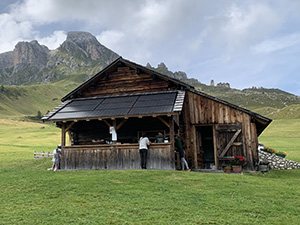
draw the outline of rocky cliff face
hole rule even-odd
[[[95,72],[93,68],[100,70],[118,57],[117,54],[99,43],[95,37],[89,33],[85,32],[69,32],[66,41],[64,41],[58,49],[51,51],[45,46],[40,45],[37,41],[25,42],[19,42],[13,51],[0,54],[0,84],[11,85],[20,85],[46,83],[63,78],[72,74],[83,74],[87,76],[93,75]]]

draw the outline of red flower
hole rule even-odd
[[[236,155],[233,156],[236,157]]]
[[[243,159],[239,159],[239,161],[243,161]]]
[[[231,157],[229,160],[232,161]]]

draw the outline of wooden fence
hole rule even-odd
[[[45,151],[41,152],[34,152],[34,157],[35,159],[42,158],[48,158],[53,156],[53,153],[47,152],[43,152]]]

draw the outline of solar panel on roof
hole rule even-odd
[[[168,113],[173,112],[177,92],[171,92],[173,93],[148,94],[143,94],[131,96],[102,97],[96,99],[78,100],[74,100],[61,109],[55,114],[50,119],[66,119],[85,118],[106,117],[113,116],[136,115],[146,114],[161,113]]]
[[[134,102],[114,102],[116,103],[111,103],[105,104],[103,103],[99,105],[96,109],[96,110],[105,109],[110,109],[125,108],[123,107],[127,108],[131,108],[133,106]]]
[[[149,114],[154,113],[167,113],[172,112],[173,106],[173,105],[171,106],[160,106],[144,107],[139,107],[131,109],[129,113],[127,114],[132,115]]]
[[[127,115],[130,109],[131,108],[121,108],[119,109],[111,109],[95,111],[91,112],[91,114],[89,114],[89,117],[95,117],[112,116],[116,116]]]
[[[177,93],[163,93],[161,94],[157,94],[147,95],[143,95],[139,97],[139,100],[173,100],[174,102]]]
[[[80,118],[84,118],[89,117],[87,116],[91,113],[89,111],[85,111],[83,112],[64,112],[66,113],[60,112],[56,113],[55,115],[50,118],[52,119],[65,119]]]
[[[60,110],[60,112],[73,112],[88,111],[92,111],[94,110],[96,106],[94,105],[78,105],[74,106],[67,106]]]
[[[136,107],[140,107],[153,106],[168,105],[173,105],[173,101],[167,100],[152,100],[150,101],[137,101],[135,105],[133,106]]]
[[[136,100],[139,96],[125,96],[123,97],[113,97],[105,99],[103,103],[112,103],[127,102],[135,102]]]
[[[74,100],[66,106],[70,106],[85,105],[96,105],[100,103],[105,99],[102,98],[97,98],[97,99],[81,100]]]

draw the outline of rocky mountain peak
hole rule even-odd
[[[62,47],[66,49],[68,51],[73,48],[79,48],[76,50],[80,50],[86,53],[88,53],[87,57],[91,58],[93,60],[97,60],[101,59],[105,55],[112,52],[112,51],[108,49],[104,46],[100,44],[96,38],[91,34],[87,32],[80,32],[75,31],[71,32],[68,32],[66,41],[62,44]],[[113,53],[112,58],[114,58],[119,55]]]
[[[49,55],[48,55],[50,51],[46,46],[43,46],[38,43],[38,41],[34,40],[35,41],[27,42],[19,42],[15,47],[14,52],[13,50],[14,60],[14,66],[17,66],[21,64],[35,64],[33,65],[39,66],[43,65],[48,62]]]
[[[69,32],[66,39],[58,49],[51,51],[45,46],[41,45],[35,40],[28,42],[25,41],[17,43],[13,51],[0,54],[0,84],[13,85],[19,85],[32,84],[47,83],[74,74],[78,74],[83,75],[84,79],[88,76],[92,75],[119,57],[117,54],[99,43],[97,39],[91,34],[87,32]]]
[[[81,45],[88,42],[98,42],[96,38],[91,34],[87,32],[73,31],[69,32],[68,32],[67,36],[66,41],[71,41],[79,45]]]

